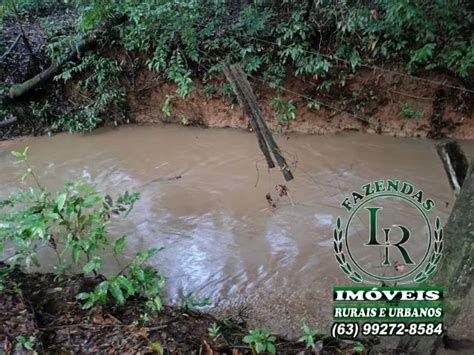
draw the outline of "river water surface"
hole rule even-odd
[[[66,181],[81,177],[98,186],[99,191],[113,195],[125,190],[140,192],[142,197],[127,219],[113,224],[112,232],[115,236],[125,232],[130,236],[126,254],[132,258],[135,251],[152,247],[165,247],[151,262],[168,277],[166,295],[168,302],[179,302],[179,294],[193,292],[197,298],[211,296],[212,310],[225,313],[246,305],[253,324],[263,325],[282,334],[295,335],[304,321],[321,330],[327,330],[331,320],[332,290],[333,285],[352,285],[335,262],[332,244],[332,235],[336,218],[345,214],[339,205],[349,193],[368,181],[390,178],[410,181],[437,202],[435,211],[445,223],[454,199],[432,141],[351,133],[335,136],[315,136],[293,135],[275,137],[294,169],[295,180],[286,183],[290,196],[279,197],[275,187],[279,184],[285,184],[278,169],[267,170],[253,133],[228,129],[211,130],[173,126],[128,126],[113,130],[105,130],[84,136],[61,134],[50,137],[36,137],[0,143],[0,177],[2,198],[15,190],[23,170],[14,164],[9,151],[30,146],[30,161],[41,181],[54,190]],[[474,142],[462,142],[467,154],[474,155]],[[394,209],[411,218],[402,203]],[[270,206],[266,198],[268,192],[277,206]],[[106,264],[107,271],[113,271],[115,263]]]

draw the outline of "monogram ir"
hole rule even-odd
[[[425,281],[435,270],[441,259],[443,244],[443,233],[438,216],[433,226],[427,214],[435,207],[435,203],[432,199],[426,198],[422,190],[418,190],[410,183],[392,179],[371,182],[362,186],[360,192],[353,191],[350,196],[345,198],[340,205],[349,213],[346,222],[343,226],[340,216],[337,218],[334,233],[334,247],[336,260],[344,273],[352,280],[358,283],[364,282],[374,284],[402,284]]]

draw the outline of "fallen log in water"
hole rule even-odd
[[[285,180],[289,181],[293,179],[293,175],[288,165],[265,122],[259,108],[257,101],[244,72],[238,64],[227,66],[224,67],[224,74],[232,87],[237,97],[241,107],[248,117],[253,130],[255,131],[260,148],[265,157],[269,168],[276,167],[271,157],[270,152],[272,153],[284,176]]]

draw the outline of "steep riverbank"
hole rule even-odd
[[[262,73],[254,72],[249,78],[268,124],[275,132],[295,132],[321,135],[352,131],[407,137],[474,139],[474,112],[472,86],[472,76],[462,79],[447,71],[435,70],[424,70],[410,76],[402,62],[388,60],[382,63],[371,61],[352,71],[344,62],[336,62],[326,76],[295,75],[295,70],[289,66],[284,70],[289,74],[274,90],[262,77]],[[177,87],[162,75],[148,69],[147,54],[138,50],[128,51],[108,43],[93,50],[90,54],[97,55],[82,72],[69,74],[73,79],[65,83],[60,80],[50,81],[13,103],[5,97],[0,106],[4,122],[0,123],[0,139],[8,139],[15,136],[45,134],[50,131],[67,130],[87,131],[88,119],[99,126],[132,123],[173,122],[187,126],[249,128],[249,124],[222,74],[213,74],[209,79],[204,69],[198,66],[190,84],[194,88],[184,99],[177,94]],[[5,96],[11,86],[25,81],[40,70],[44,70],[50,61],[45,50],[52,37],[51,29],[43,24],[47,20],[64,29],[66,33],[72,30],[77,14],[59,7],[43,14],[26,16],[23,27],[41,64],[35,71],[29,66],[27,50],[19,43],[2,60],[0,67],[0,94]],[[101,96],[106,101],[118,96],[120,103],[102,109],[100,114],[94,113],[88,118],[75,114],[95,105]],[[5,21],[5,42],[14,43],[19,34],[16,23],[10,19]],[[98,92],[90,92],[83,87],[84,78],[90,77]],[[114,82],[97,82],[100,77],[113,77]],[[99,56],[104,62],[102,70],[97,64]],[[119,67],[116,72],[110,72],[109,66]],[[10,120],[17,120],[12,124],[3,124]]]
[[[278,93],[259,82],[250,78],[257,96],[267,124],[276,132],[294,132],[319,135],[339,133],[346,131],[356,131],[401,137],[414,137],[474,139],[474,114],[471,103],[463,99],[464,93],[428,82],[432,80],[441,82],[453,78],[435,73],[429,73],[423,77],[426,81],[397,74],[365,69],[361,69],[349,75],[345,88],[337,87],[326,93],[316,92],[317,81],[296,77],[287,80],[284,85],[289,91],[283,91],[281,95],[282,101],[292,101],[295,105],[295,120],[281,122],[277,119],[278,111],[271,102]],[[227,127],[248,129],[250,125],[237,102],[230,102],[217,94],[210,97],[204,96],[202,85],[185,100],[173,96],[176,89],[174,85],[160,82],[158,77],[148,71],[144,70],[134,74],[134,87],[127,87],[127,104],[132,122],[142,123],[173,122],[185,125],[196,125],[206,127]],[[319,108],[307,108],[307,97],[316,94],[321,97]],[[162,108],[168,97],[173,97],[169,105],[169,116],[164,116]],[[393,68],[401,72],[401,68]]]

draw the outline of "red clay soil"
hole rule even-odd
[[[323,94],[314,87],[319,83],[316,77],[311,82],[298,77],[287,80],[283,85],[287,91],[281,93],[282,100],[292,100],[297,106],[295,121],[281,122],[275,118],[277,113],[270,102],[278,94],[267,86],[257,81],[250,79],[269,127],[278,132],[295,132],[315,134],[337,133],[350,130],[401,136],[439,138],[448,137],[460,139],[474,139],[474,123],[473,94],[397,74],[360,69],[354,74],[346,74],[347,82],[344,88],[333,88],[329,93]],[[202,84],[191,95],[184,99],[177,97],[174,85],[159,80],[156,75],[148,71],[144,70],[136,73],[127,88],[127,100],[131,121],[139,123],[160,122],[174,122],[186,125],[201,125],[207,127],[216,127],[249,128],[248,120],[242,113],[237,103],[230,103],[216,94],[211,99],[204,96]],[[453,78],[431,73],[423,78],[440,82],[445,80],[451,84],[459,85]],[[171,117],[166,118],[161,109],[168,94],[174,96],[170,105]],[[299,95],[311,97],[322,103],[320,110],[308,109],[306,105],[308,101]],[[404,117],[401,113],[403,105],[420,114],[419,118]],[[219,89],[220,81],[214,86]]]

